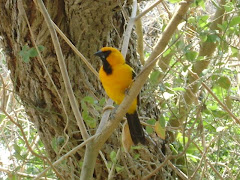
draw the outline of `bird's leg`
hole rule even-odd
[[[128,95],[130,87],[129,87],[127,88],[126,88],[124,92],[126,96],[127,95]]]
[[[103,112],[107,110],[110,110],[116,108],[112,105],[108,105],[103,108]]]
[[[117,108],[114,108],[116,107],[112,105],[108,105],[103,108],[103,112],[107,110],[112,110],[111,114],[110,115],[110,119],[113,119],[114,116]]]

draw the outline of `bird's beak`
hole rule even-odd
[[[100,50],[93,55],[95,55],[100,57],[101,59],[102,60],[106,58],[105,55],[106,54],[102,51]]]
[[[112,51],[101,51],[101,50],[97,52],[93,55],[99,56],[102,60],[106,60],[106,59],[109,55],[111,52]]]
[[[101,50],[97,52],[93,55],[95,55],[101,57],[103,53]]]

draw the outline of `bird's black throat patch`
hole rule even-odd
[[[102,58],[103,64],[103,69],[106,73],[108,75],[112,74],[112,68],[108,61],[105,59],[107,58],[103,59]]]
[[[112,51],[111,50],[105,51],[101,51],[101,50],[97,52],[96,51],[95,55],[100,57],[103,63],[103,69],[106,73],[108,75],[112,74],[112,68],[108,61],[107,62],[107,58],[111,53]]]

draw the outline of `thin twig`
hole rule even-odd
[[[181,177],[182,180],[188,180],[188,178],[186,174],[185,174],[178,168],[173,164],[172,163],[171,161],[168,161],[168,164],[174,171],[179,177]]]
[[[203,160],[206,159],[206,155],[208,151],[208,150],[212,144],[212,143],[218,139],[218,136],[214,137],[216,138],[213,138],[206,148],[205,148],[203,153],[202,154],[202,158],[201,158],[199,163],[195,170],[189,179],[189,180],[194,179],[194,177],[196,174],[198,170],[201,166]]]
[[[134,17],[136,16],[137,10],[137,0],[133,0],[133,8],[132,13],[127,26],[126,30],[124,34],[124,38],[122,46],[121,52],[124,58],[126,57],[128,46],[131,35],[132,30],[134,23]]]
[[[108,180],[114,179],[113,178],[114,172],[115,170],[116,164],[119,158],[120,154],[120,148],[119,148],[116,155],[116,160],[117,161],[113,162],[110,173],[108,175]]]
[[[219,100],[219,99],[212,91],[204,82],[201,82],[202,85],[213,97],[221,106],[235,121],[236,123],[240,125],[240,121],[229,109],[226,105]],[[195,78],[196,80],[199,79],[199,76],[195,73],[189,69],[188,69],[191,74],[191,76]]]
[[[146,176],[143,177],[142,180],[146,180],[153,176],[153,175],[162,169],[168,162],[172,157],[171,155],[169,156],[167,156],[163,162],[163,164],[162,162],[159,166]]]
[[[35,152],[31,147],[26,136],[22,127],[19,123],[15,122],[13,118],[4,110],[6,109],[2,109],[2,112],[7,116],[9,120],[19,128],[22,134],[23,139],[29,151],[35,156],[43,160],[46,160],[47,162],[50,166],[49,168],[52,168],[58,176],[59,178],[64,179],[56,169],[57,168],[54,168],[50,160],[45,156],[40,155]]]
[[[98,77],[98,73],[89,62],[83,55],[83,54],[78,51],[78,50],[72,43],[65,35],[52,20],[52,25],[53,23],[54,27],[59,34],[72,49],[83,61],[87,66],[93,73],[96,77]]]
[[[0,171],[3,172],[7,173],[8,174],[16,174],[17,176],[31,178],[35,178],[36,176],[37,175],[28,174],[20,172],[18,172],[15,170],[10,169],[2,167],[0,167]],[[56,180],[51,178],[42,177],[42,178],[39,179],[48,180]]]
[[[101,146],[104,145],[99,142],[103,142],[104,143],[107,139],[105,134],[104,138],[102,138],[102,141],[95,140],[93,143],[88,144],[85,153],[84,160],[82,168],[82,171],[80,179],[84,180],[91,179],[92,179],[92,175],[94,170],[96,159]],[[137,8],[137,0],[134,0],[133,3],[133,8],[130,20],[129,20],[127,28],[124,34],[124,38],[121,53],[122,51],[123,56],[126,57],[128,46],[131,34],[132,29],[134,24],[134,19],[132,19],[136,16]],[[105,116],[102,118],[104,118],[96,132],[96,133],[99,137],[106,128],[111,130],[111,127],[108,127],[108,122],[110,121],[107,121],[110,113],[108,110],[103,116]],[[112,131],[115,129],[120,122],[120,120],[118,120],[118,123],[117,123],[115,128],[113,128],[112,129]],[[106,123],[103,127],[103,122],[107,122]],[[121,114],[122,118],[125,114]],[[112,133],[112,132],[111,132],[109,135]]]
[[[59,154],[61,154],[62,151],[64,147],[65,147],[69,140],[69,137],[67,133],[66,134],[67,127],[68,129],[69,120],[67,112],[61,95],[60,94],[49,72],[44,62],[41,54],[38,47],[37,46],[35,39],[36,39],[33,32],[30,24],[25,11],[24,7],[22,3],[22,0],[19,0],[18,3],[19,9],[23,15],[27,23],[30,33],[32,42],[38,54],[38,56],[44,68],[46,73],[50,80],[59,98],[62,105],[63,110],[66,118],[66,124],[64,128],[64,134],[66,138],[64,145],[61,148],[58,153]]]
[[[143,39],[143,33],[142,22],[140,18],[137,20],[135,20],[135,27],[136,27],[135,31],[137,35],[137,51],[139,55],[141,64],[143,65],[145,64],[144,57]],[[139,5],[138,7],[137,14],[139,14]]]
[[[61,157],[56,161],[53,163],[52,162],[52,166],[56,166],[58,164],[62,161],[64,160],[71,155],[76,153],[79,149],[83,147],[87,144],[96,137],[95,136],[94,134],[93,136],[92,136],[79,145],[74,148],[70,151]],[[48,167],[39,174],[37,176],[34,180],[36,180],[43,176],[50,168],[51,167]]]
[[[45,20],[50,32],[53,43],[56,53],[59,65],[64,82],[66,91],[72,108],[74,114],[82,136],[84,140],[88,139],[89,136],[82,117],[79,111],[79,107],[72,88],[69,77],[67,71],[66,65],[64,61],[64,59],[60,45],[56,32],[52,23],[52,21],[42,0],[37,0],[38,5],[42,14],[43,14]]]
[[[141,17],[145,15],[151,10],[155,7],[164,0],[158,0],[158,1],[154,3],[149,7],[147,9],[143,10],[142,14],[141,12],[138,16],[136,16],[134,20],[136,21],[140,19]]]

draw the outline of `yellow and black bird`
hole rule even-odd
[[[132,83],[134,76],[134,71],[130,66],[126,64],[123,55],[116,49],[112,47],[104,47],[99,50],[95,55],[100,57],[103,63],[99,71],[100,80],[107,94],[115,103],[119,105],[123,100],[125,96],[126,91]],[[126,114],[127,119],[132,140],[136,144],[140,143],[145,144],[145,139],[144,132],[140,123],[137,112],[137,97],[132,103]]]

